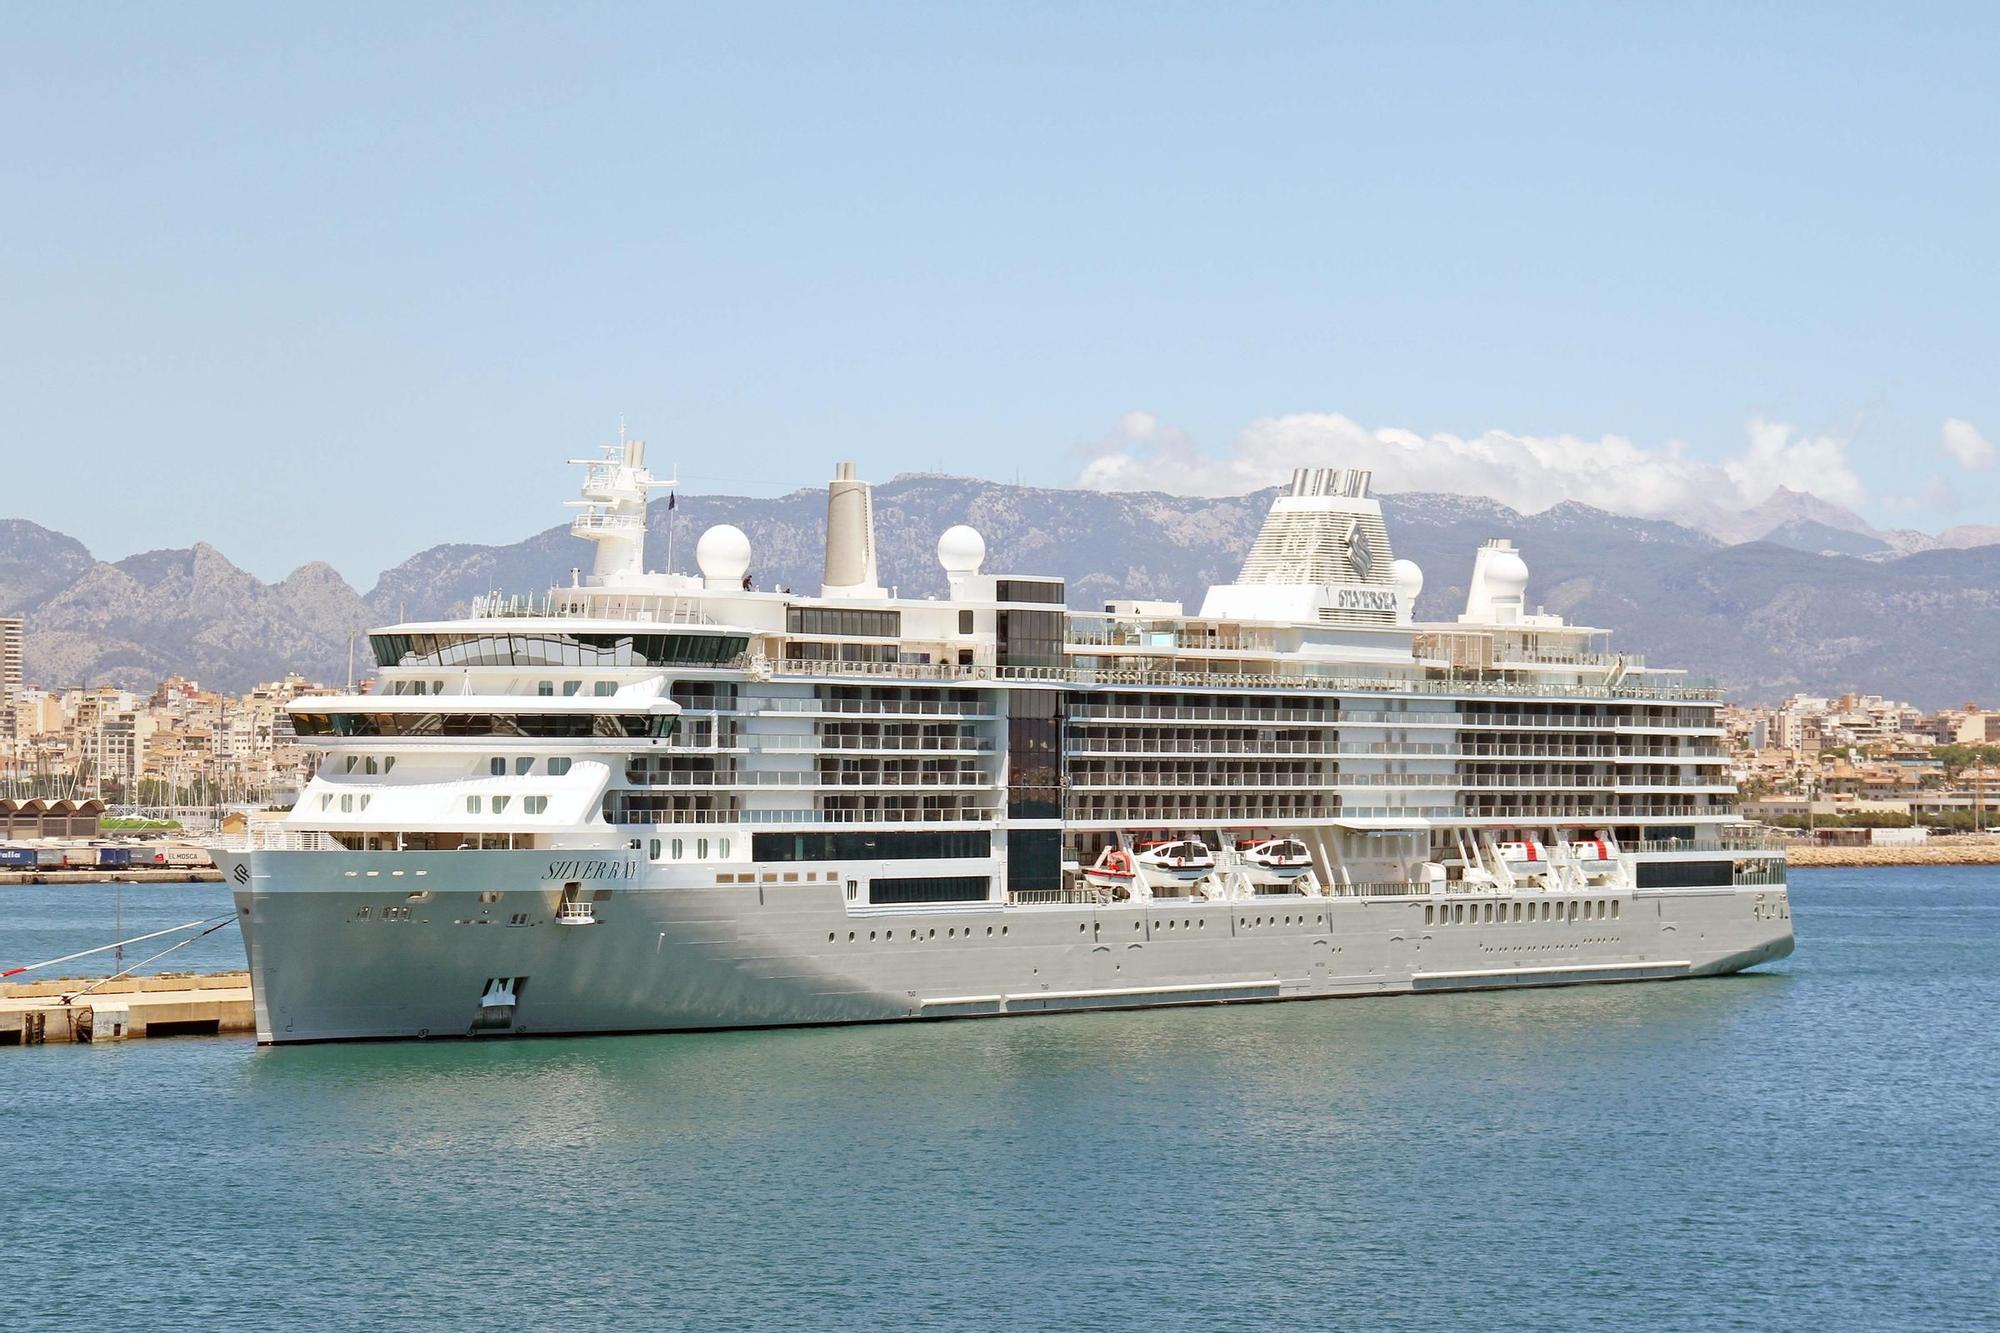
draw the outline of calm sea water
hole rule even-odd
[[[1796,872],[1797,955],[1764,974],[1688,983],[780,1033],[275,1049],[227,1038],[0,1051],[0,1193],[9,1214],[0,1301],[7,1327],[294,1327],[954,1329],[1291,1329],[1397,1327],[1973,1327],[2000,1319],[1994,1260],[2000,1252],[2000,871]],[[163,923],[204,902],[211,889],[163,892]],[[32,901],[0,890],[0,911]]]

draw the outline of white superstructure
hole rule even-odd
[[[1440,625],[1414,620],[1422,573],[1394,555],[1365,471],[1303,469],[1276,503],[1236,582],[1211,588],[1194,616],[1175,603],[1113,601],[1097,612],[1068,611],[1059,578],[985,573],[982,535],[956,524],[938,539],[947,598],[896,598],[881,583],[869,487],[842,463],[829,489],[825,576],[818,597],[754,587],[752,542],[736,527],[712,527],[695,546],[699,575],[646,570],[644,445],[624,440],[587,468],[575,533],[598,543],[591,573],[532,600],[487,599],[466,619],[393,625],[370,635],[380,671],[371,693],[299,700],[293,724],[324,756],[280,837],[222,858],[238,892],[264,1039],[717,1027],[1661,977],[1739,970],[1791,949],[1781,852],[1738,828],[1716,718],[1717,692],[1610,650],[1604,633],[1528,607],[1525,557],[1501,539],[1478,550],[1465,613]]]

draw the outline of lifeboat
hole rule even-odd
[[[1613,863],[1617,852],[1616,843],[1607,836],[1600,835],[1593,838],[1566,841],[1564,845],[1567,852],[1588,871],[1607,868]]]
[[[1121,847],[1106,847],[1095,863],[1083,871],[1084,879],[1094,887],[1129,897],[1138,875],[1132,854]]]
[[[1530,838],[1520,841],[1499,842],[1497,846],[1500,857],[1509,870],[1518,873],[1535,874],[1545,872],[1550,868],[1547,849],[1536,839]]]
[[[1136,870],[1154,892],[1184,894],[1216,869],[1214,853],[1197,839],[1170,839],[1143,845],[1135,858]]]
[[[1252,882],[1261,886],[1289,887],[1312,869],[1313,862],[1309,851],[1300,839],[1289,837],[1273,837],[1245,845],[1240,849],[1245,870]]]

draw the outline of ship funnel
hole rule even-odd
[[[879,585],[872,513],[872,492],[869,483],[855,479],[853,462],[837,463],[834,479],[829,483],[823,597],[883,598],[887,592]]]

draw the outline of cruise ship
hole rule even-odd
[[[372,632],[373,687],[291,704],[293,729],[319,753],[316,773],[285,820],[215,854],[235,897],[262,1042],[698,1030],[1033,1014],[1716,976],[1784,957],[1794,947],[1782,847],[1738,822],[1713,689],[1609,648],[1609,636],[1530,606],[1525,556],[1504,538],[1472,550],[1464,612],[1440,624],[1415,619],[1422,572],[1395,556],[1366,471],[1303,468],[1276,499],[1234,582],[1209,588],[1199,607],[1136,599],[1071,610],[1059,577],[986,573],[983,536],[961,524],[936,539],[946,596],[903,597],[881,583],[869,486],[842,463],[828,489],[823,584],[812,592],[753,586],[751,540],[732,525],[701,533],[692,574],[646,569],[649,473],[640,441],[620,441],[588,460],[571,531],[595,545],[592,568],[545,594],[481,598],[466,618],[397,624]]]

